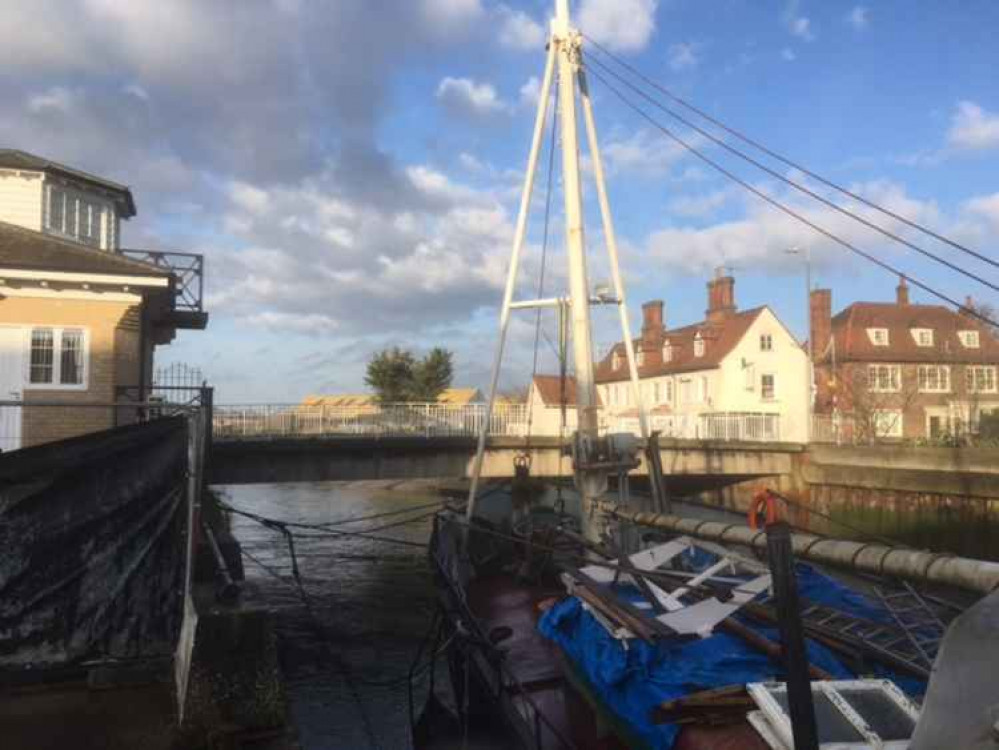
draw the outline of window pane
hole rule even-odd
[[[53,188],[49,192],[49,207],[48,226],[52,229],[63,231],[64,221],[64,203],[65,195],[64,191]]]
[[[65,225],[64,232],[73,236],[78,236],[77,225],[77,199],[67,194],[65,216]]]
[[[52,383],[53,377],[53,330],[46,328],[32,329],[29,381],[35,384],[45,384]]]
[[[60,363],[60,382],[63,384],[78,385],[83,383],[83,331],[75,329],[67,329],[62,332],[62,345]]]

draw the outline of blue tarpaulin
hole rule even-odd
[[[679,730],[676,726],[653,724],[650,718],[652,710],[663,702],[699,691],[737,684],[783,679],[777,664],[736,637],[718,632],[707,638],[690,641],[661,640],[652,646],[638,639],[630,639],[626,648],[609,634],[574,596],[556,603],[541,619],[538,627],[544,635],[559,644],[600,700],[650,748],[670,750]],[[884,621],[888,616],[882,608],[868,599],[806,565],[798,565],[796,569],[800,597],[872,620]],[[832,652],[809,639],[807,645],[810,662],[840,679],[852,679],[858,676],[847,668]],[[900,687],[910,693],[922,693],[926,686],[918,681],[895,679]],[[779,639],[776,630],[749,625],[775,642]],[[895,678],[885,671],[877,675]]]

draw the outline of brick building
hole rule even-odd
[[[814,346],[816,389],[815,411],[820,420],[826,419],[824,430],[844,439],[873,440],[940,438],[977,431],[982,414],[999,413],[999,383],[996,376],[999,363],[999,341],[985,326],[969,315],[936,305],[911,304],[908,286],[903,277],[897,287],[894,303],[856,302],[832,317],[832,294],[827,288],[811,292],[811,335]]]
[[[110,427],[118,420],[132,418],[106,406],[116,401],[122,386],[145,392],[150,383],[155,347],[170,342],[179,328],[203,329],[208,322],[200,301],[200,256],[125,250],[119,248],[119,222],[136,214],[129,188],[20,151],[0,150],[0,400],[25,404],[0,407],[0,449],[6,451]],[[31,406],[40,402],[80,404],[80,408]],[[171,258],[178,259],[184,270],[171,266]]]

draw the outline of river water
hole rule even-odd
[[[410,742],[407,674],[414,655],[431,623],[436,602],[425,547],[432,525],[428,504],[440,503],[441,497],[424,488],[392,490],[367,483],[311,483],[244,486],[221,488],[231,505],[268,517],[305,524],[323,524],[361,516],[408,511],[336,528],[363,530],[416,518],[415,522],[378,531],[378,535],[410,543],[414,546],[354,537],[315,536],[307,529],[296,530],[295,551],[301,578],[314,618],[295,586],[288,543],[280,533],[243,517],[233,516],[233,531],[245,550],[246,602],[274,609],[281,664],[292,716],[303,750],[409,748]]]

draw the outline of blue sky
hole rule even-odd
[[[224,402],[295,401],[307,393],[361,391],[366,358],[384,345],[455,350],[459,384],[484,385],[495,341],[495,322],[536,100],[550,2],[539,0],[343,0],[335,4],[305,0],[118,2],[114,0],[8,0],[0,23],[5,62],[0,68],[0,143],[52,157],[132,185],[140,213],[124,230],[125,244],[203,252],[208,261],[211,325],[205,333],[185,333],[158,354],[160,363],[183,361],[202,368]],[[999,228],[999,98],[994,82],[999,5],[990,1],[754,2],[747,0],[578,0],[572,11],[586,33],[708,112],[840,183],[994,257]],[[804,333],[804,284],[801,260],[783,252],[791,246],[811,247],[816,283],[833,288],[835,310],[857,299],[891,299],[896,280],[774,211],[664,140],[595,80],[592,84],[633,316],[645,299],[664,298],[670,325],[702,319],[707,277],[718,264],[734,269],[739,306],[770,305],[799,335]],[[969,294],[995,305],[995,295],[800,197],[708,145],[705,153],[853,242],[956,298]],[[533,340],[533,318],[516,320],[504,384],[527,381]],[[553,204],[548,290],[564,279],[560,194]],[[589,186],[586,197],[592,281],[605,277],[604,248]],[[542,195],[536,196],[522,288],[526,297],[539,266]],[[600,350],[615,339],[614,317],[598,311],[594,337]],[[950,249],[926,240],[928,248],[964,264]],[[550,347],[543,343],[542,368],[554,368]]]

